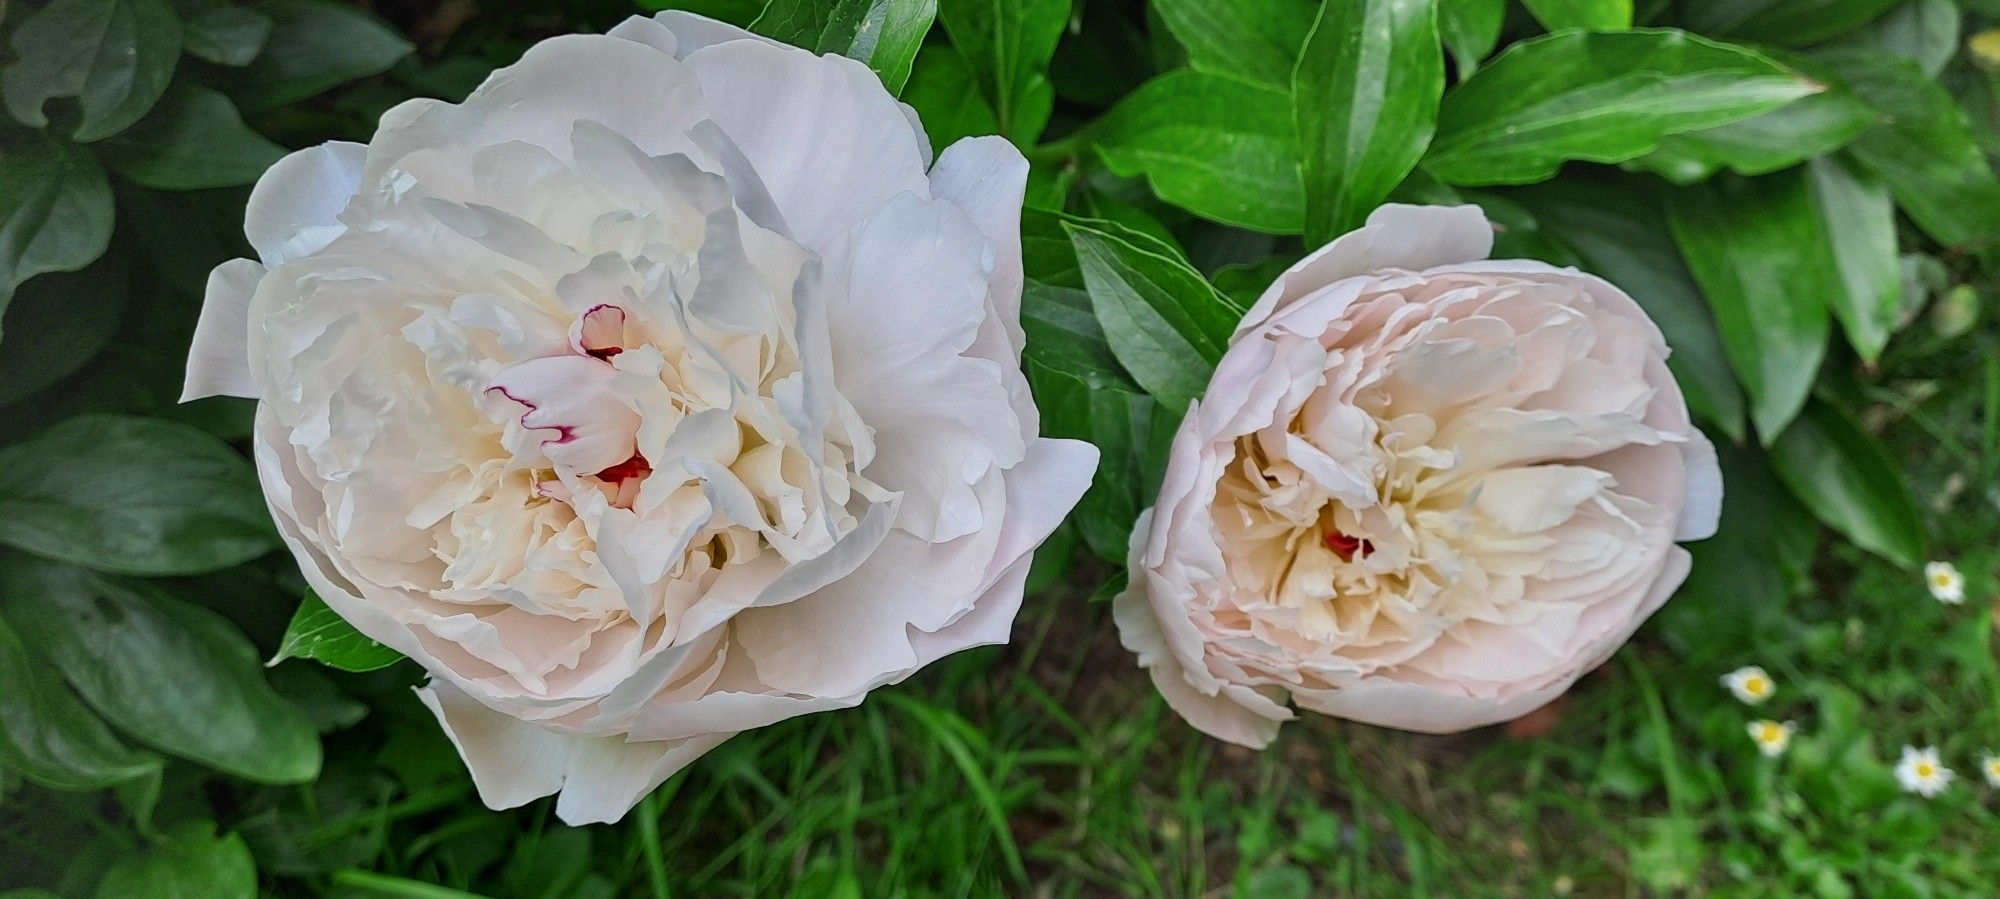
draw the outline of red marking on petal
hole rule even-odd
[[[600,480],[616,483],[633,478],[642,478],[651,473],[650,465],[641,454],[634,453],[631,457],[620,463],[597,472],[594,476]]]
[[[1364,538],[1358,538],[1336,530],[1329,530],[1324,537],[1325,545],[1344,562],[1351,562],[1358,556],[1365,556],[1375,551],[1372,542]]]
[[[606,361],[622,352],[627,314],[621,307],[610,304],[600,304],[585,312],[573,328],[572,335],[573,345],[584,354]]]

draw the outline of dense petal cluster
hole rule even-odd
[[[460,748],[487,803],[507,807],[561,790],[558,813],[571,822],[614,820],[670,773],[734,733],[803,713],[851,705],[946,653],[1007,639],[1031,554],[1086,488],[1096,454],[1087,444],[1043,439],[1020,366],[1018,213],[1028,165],[1003,139],[966,139],[935,160],[916,120],[862,64],[783,46],[705,19],[672,12],[626,22],[607,35],[557,37],[537,45],[459,104],[415,100],[388,111],[370,144],[329,144],[286,157],[255,188],[245,226],[260,259],[231,261],[214,272],[190,366],[189,393],[259,397],[254,453],[274,516],[313,588],[360,631],[420,661],[434,677],[421,694]]]
[[[1690,422],[1657,329],[1628,296],[1598,278],[1533,262],[1487,260],[1493,231],[1476,207],[1389,207],[1280,276],[1241,323],[1208,388],[1175,437],[1161,495],[1133,534],[1131,587],[1114,605],[1122,637],[1174,708],[1198,728],[1226,740],[1261,747],[1292,714],[1285,700],[1310,711],[1414,730],[1451,731],[1512,718],[1546,702],[1613,651],[1684,579],[1689,557],[1674,542],[1712,534],[1722,490],[1712,448]]]

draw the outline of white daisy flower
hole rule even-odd
[[[1785,751],[1797,726],[1791,721],[1781,722],[1765,719],[1749,723],[1746,728],[1750,737],[1756,744],[1760,752],[1767,757],[1776,757]]]
[[[1981,768],[1985,779],[1989,786],[2000,788],[2000,754],[1989,752],[1982,757]]]
[[[1894,773],[1905,792],[1912,792],[1930,798],[1940,794],[1956,777],[1955,773],[1943,765],[1936,747],[1926,747],[1922,749],[1907,745],[1903,747],[1901,758]]]
[[[1965,596],[1964,587],[1964,578],[1954,564],[1948,561],[1934,561],[1926,564],[1925,569],[1926,582],[1932,596],[1939,601],[1948,604],[1958,604],[1963,602]]]
[[[1759,704],[1770,698],[1775,692],[1775,682],[1765,670],[1755,665],[1748,665],[1725,674],[1720,680],[1738,700],[1751,705]]]

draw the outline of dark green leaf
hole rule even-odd
[[[1820,520],[1861,547],[1912,569],[1926,560],[1926,538],[1923,522],[1902,476],[1900,463],[1875,439],[1837,409],[1815,402],[1771,445],[1771,465],[1796,498]]]
[[[1874,22],[1870,27],[1852,32],[1839,40],[1826,45],[1823,49],[1847,49],[1883,52],[1913,60],[1928,76],[1937,77],[1959,49],[1963,14],[1952,0],[1904,0],[1900,4]]]
[[[1803,406],[1824,355],[1830,326],[1828,311],[1831,295],[1844,289],[1821,218],[1802,173],[1791,171],[1750,179],[1727,177],[1670,192],[1670,221],[1676,239],[1715,316],[1728,357],[1751,401],[1751,417],[1764,441],[1775,439]]]
[[[1534,212],[1546,235],[1579,256],[1582,267],[1627,291],[1661,329],[1673,353],[1667,361],[1695,414],[1737,440],[1744,436],[1744,398],[1730,368],[1716,324],[1664,224],[1664,213],[1656,196],[1622,180],[1600,177],[1587,180],[1565,178],[1511,194]]]
[[[351,672],[366,672],[389,666],[404,658],[400,653],[363,635],[309,589],[294,615],[270,664],[275,664],[289,658],[313,659],[330,667]]]
[[[996,133],[999,128],[997,114],[981,93],[977,77],[965,59],[946,43],[933,43],[919,54],[901,99],[917,111],[934,150],[938,152],[963,137]]]
[[[1627,29],[1633,25],[1633,0],[1523,0],[1532,15],[1550,32],[1574,28],[1601,31]]]
[[[97,259],[106,249],[111,235],[114,211],[109,184],[100,166],[83,150],[35,134],[0,141],[0,313],[4,311],[18,284],[40,273],[78,270]]]
[[[1919,227],[1941,243],[1952,246],[2000,238],[2000,183],[1978,145],[1968,122],[1949,94],[1912,61],[1882,54],[1847,51],[1822,57],[1828,68],[1884,117],[1885,121],[1861,134],[1848,151],[1887,185],[1901,207]]]
[[[255,863],[249,850],[239,835],[216,836],[212,822],[190,821],[176,825],[156,841],[119,860],[107,870],[95,893],[98,899],[254,899],[258,895]]]
[[[1205,390],[1209,374],[1221,356],[1243,311],[1218,293],[1192,268],[1154,240],[1109,222],[1066,222],[1093,308],[1113,354],[1138,383],[1169,409],[1183,410]]]
[[[277,695],[265,682],[255,649],[233,624],[210,610],[174,599],[142,583],[115,581],[69,565],[19,558],[0,573],[7,597],[7,615],[24,639],[44,651],[74,689],[97,712],[128,735],[151,746],[240,777],[265,783],[296,783],[311,780],[319,770],[321,755],[317,735],[306,715]]]
[[[1683,13],[1683,23],[1692,30],[1742,40],[1767,42],[1790,46],[1809,46],[1843,34],[1872,20],[1897,4],[1901,0],[1686,0]]]
[[[0,406],[19,402],[78,370],[106,345],[117,327],[128,285],[125,253],[109,253],[81,271],[43,274],[24,283],[6,308],[4,336],[0,336]]]
[[[185,425],[131,416],[87,415],[69,419],[29,439],[0,449],[0,469],[10,473],[0,484],[0,542],[35,554],[116,573],[146,575],[192,574],[223,569],[267,553],[280,546],[250,463],[217,438]]]
[[[1881,119],[1878,113],[1845,90],[1831,89],[1793,101],[1771,112],[1716,127],[1663,137],[1653,152],[1627,163],[1627,167],[1655,172],[1678,184],[1697,183],[1724,169],[1745,175],[1760,175],[1790,167],[1804,160],[1842,148]]]
[[[1325,5],[1306,41],[1292,85],[1294,116],[1303,155],[1302,169],[1306,203],[1305,237],[1309,245],[1322,244],[1359,226],[1417,164],[1434,132],[1443,82],[1443,59],[1439,44],[1435,0],[1358,0]]]
[[[1075,251],[1063,222],[1074,217],[1044,209],[1028,208],[1023,210],[1021,222],[1024,275],[1029,279],[1048,286],[1084,289],[1084,283],[1077,263]]]
[[[145,119],[103,144],[105,160],[120,174],[144,186],[165,190],[193,190],[251,184],[287,151],[246,126],[231,101],[221,93],[189,84],[174,87]]]
[[[1517,43],[1446,95],[1439,115],[1438,132],[1424,167],[1447,183],[1471,185],[1531,183],[1550,176],[1565,161],[1621,162],[1648,153],[1667,135],[1708,128],[1764,113],[1822,88],[1754,52],[1668,29],[1642,29],[1622,32],[1564,32]]]
[[[835,53],[863,62],[876,72],[892,94],[899,93],[910,74],[913,62],[936,15],[937,0],[773,0],[751,26],[751,31],[819,53]]]
[[[74,97],[81,114],[73,139],[84,142],[102,139],[123,129],[142,118],[168,86],[182,48],[180,22],[166,0],[56,0],[27,16],[8,41],[16,56],[0,73],[0,93],[9,112],[22,123],[38,127],[50,124],[43,107],[51,98]]]
[[[1458,78],[1462,80],[1473,73],[1497,45],[1507,6],[1506,0],[1449,0],[1438,6],[1439,31],[1443,42],[1452,55]]]
[[[1258,0],[1254,2],[1231,3],[1208,0],[1156,0],[1151,6],[1173,35],[1187,49],[1189,65],[1199,70],[1249,79],[1278,89],[1288,89],[1301,46],[1316,14],[1310,0]]]
[[[159,774],[163,760],[151,753],[133,750],[122,743],[96,715],[84,706],[45,662],[30,653],[6,621],[0,619],[0,764],[48,787],[66,790],[89,790]]]
[[[1048,65],[1071,13],[1071,0],[938,0],[938,16],[958,51],[965,57],[997,114],[1001,127],[1000,133],[1022,146],[1030,146],[1038,138],[1053,108],[1053,89],[1047,75]]]
[[[1804,170],[1831,246],[1831,257],[1845,288],[1828,296],[1831,308],[1855,350],[1869,364],[1876,362],[1897,321],[1901,303],[1901,265],[1898,251],[1894,205],[1889,194],[1879,180],[1837,157],[1824,157],[1810,161]]]
[[[1206,218],[1250,229],[1283,234],[1300,233],[1304,220],[1304,190],[1301,178],[1299,146],[1289,91],[1229,77],[1181,69],[1152,79],[1122,101],[1100,121],[1097,149],[1108,167],[1123,177],[1143,176],[1162,199]]]
[[[230,82],[230,93],[244,110],[259,111],[313,97],[339,84],[384,72],[414,49],[413,45],[395,30],[358,6],[326,0],[265,0],[251,8],[270,19],[273,27],[262,52]]]
[[[184,22],[184,45],[189,54],[212,63],[228,66],[244,66],[254,60],[263,48],[273,28],[273,24],[267,16],[249,8],[229,5],[213,5],[205,8]]]

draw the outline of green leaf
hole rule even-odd
[[[0,336],[0,405],[16,403],[54,384],[82,367],[111,340],[127,296],[128,270],[124,253],[110,253],[79,272],[47,273],[23,283],[6,309],[4,336]]]
[[[1053,89],[1046,71],[1071,13],[1071,0],[938,0],[938,16],[958,51],[966,58],[998,116],[1001,134],[1021,146],[1032,146],[1046,124],[1053,107]]]
[[[0,98],[16,120],[38,128],[50,124],[43,107],[51,98],[74,97],[81,114],[72,138],[82,143],[105,138],[141,119],[165,90],[175,70],[181,47],[180,21],[166,0],[55,0],[24,19],[9,41],[15,57],[0,73]]]
[[[976,75],[962,56],[947,44],[937,43],[925,48],[919,55],[901,99],[917,111],[934,150],[939,152],[963,137],[996,133],[999,127],[997,114],[981,93]]]
[[[1524,4],[1538,21],[1550,32],[1571,28],[1604,31],[1630,29],[1633,23],[1633,0],[1523,0]]]
[[[157,840],[136,853],[120,859],[107,870],[95,893],[99,899],[254,899],[258,894],[254,859],[240,835],[216,836],[213,822],[189,821],[174,826]]]
[[[1745,434],[1743,393],[1731,371],[1715,321],[1665,226],[1663,209],[1655,193],[1637,189],[1628,178],[1595,177],[1561,179],[1509,194],[1535,214],[1544,235],[1571,251],[1586,269],[1627,291],[1662,331],[1672,352],[1667,361],[1694,414],[1738,440]]]
[[[1094,311],[1113,354],[1138,383],[1167,407],[1181,412],[1206,389],[1208,378],[1244,311],[1215,291],[1192,267],[1152,239],[1107,222],[1066,221],[1065,227],[1069,232]]]
[[[1969,123],[1948,92],[1909,60],[1878,53],[1846,51],[1826,54],[1819,60],[1884,117],[1884,122],[1861,134],[1848,151],[1887,185],[1901,207],[1922,230],[1941,243],[1952,246],[2000,238],[2000,181],[1981,151]]]
[[[1189,65],[1198,70],[1248,79],[1279,89],[1289,89],[1302,44],[1314,21],[1315,11],[1310,0],[1257,0],[1253,2],[1214,2],[1210,0],[1155,0],[1151,7],[1175,38],[1187,49]]]
[[[1764,113],[1822,88],[1754,52],[1669,29],[1642,29],[1619,32],[1564,32],[1519,42],[1446,94],[1425,169],[1447,183],[1469,185],[1532,183],[1551,176],[1565,160],[1618,163],[1650,152],[1664,136],[1713,127]]]
[[[1813,403],[1770,447],[1773,468],[1795,497],[1820,520],[1861,547],[1910,569],[1922,564],[1927,555],[1924,523],[1901,475],[1901,466],[1885,447],[1840,411],[1823,403]]]
[[[100,166],[84,150],[37,135],[23,135],[11,140],[0,139],[0,313],[4,311],[17,286],[39,273],[79,270],[99,257],[109,245],[114,215],[110,186]]]
[[[0,542],[35,554],[121,574],[154,575],[195,574],[229,567],[268,553],[280,545],[249,462],[223,442],[190,426],[135,416],[87,415],[68,419],[27,440],[0,448],[0,468],[9,474],[0,484]]]
[[[351,672],[366,672],[386,667],[404,658],[400,653],[363,635],[309,589],[285,631],[277,651],[268,664],[274,665],[288,658],[312,659],[333,668]]]
[[[892,94],[900,93],[911,72],[912,64],[936,15],[937,0],[773,0],[751,26],[751,31],[819,53],[835,53],[862,62],[875,71]]]
[[[1708,179],[1723,168],[1744,175],[1757,175],[1777,171],[1845,146],[1881,119],[1873,109],[1843,89],[1831,89],[1793,101],[1769,113],[1710,128],[1664,137],[1653,152],[1627,163],[1626,167],[1654,172],[1678,184],[1690,184]]]
[[[1497,46],[1507,7],[1506,0],[1449,0],[1438,6],[1438,26],[1443,43],[1451,53],[1459,81],[1469,77]]]
[[[1687,0],[1683,8],[1683,22],[1690,30],[1742,40],[1767,42],[1788,46],[1809,46],[1843,34],[1869,22],[1896,5],[1901,0]]]
[[[1226,224],[1277,234],[1294,234],[1302,231],[1305,212],[1298,137],[1289,91],[1239,79],[1181,69],[1151,79],[1100,119],[1097,149],[1108,168],[1122,177],[1144,177],[1161,199],[1203,217]]]
[[[133,750],[120,741],[101,720],[78,699],[45,662],[31,654],[5,620],[0,620],[0,764],[38,783],[60,790],[91,790],[159,774],[163,760],[151,753]]]
[[[1023,210],[1021,221],[1023,264],[1025,278],[1050,286],[1084,289],[1084,283],[1077,263],[1075,251],[1065,226],[1065,221],[1074,221],[1074,217],[1058,212],[1030,207]]]
[[[304,713],[277,695],[265,680],[254,648],[235,626],[211,610],[174,599],[143,583],[116,581],[72,566],[21,558],[0,572],[7,599],[6,614],[22,636],[45,653],[80,696],[102,716],[130,736],[153,747],[250,780],[266,783],[298,783],[311,780],[318,772],[322,754],[316,732]]]
[[[268,167],[287,153],[286,149],[247,127],[229,98],[219,92],[192,85],[179,85],[169,91],[151,114],[130,129],[103,143],[105,160],[122,175],[139,184],[161,190],[194,190],[252,184]]]
[[[1443,61],[1437,30],[1436,0],[1360,0],[1325,4],[1307,39],[1292,84],[1294,115],[1303,156],[1307,244],[1317,246],[1359,226],[1416,165],[1434,133],[1443,83]]]
[[[1830,329],[1829,297],[1844,289],[1816,204],[1801,172],[1791,171],[1750,179],[1727,177],[1670,192],[1670,222],[1676,239],[1715,316],[1727,355],[1751,401],[1751,418],[1766,443],[1775,438],[1802,408],[1823,358]]]
[[[1835,156],[1811,160],[1804,170],[1831,245],[1831,256],[1845,289],[1828,295],[1831,308],[1856,352],[1871,365],[1876,362],[1896,324],[1901,303],[1902,276],[1893,200],[1879,180]]]
[[[265,0],[252,8],[272,21],[272,30],[261,53],[232,80],[228,89],[241,108],[258,112],[312,97],[340,84],[383,72],[414,50],[414,46],[393,28],[357,6],[328,0]]]
[[[1678,595],[1661,610],[1661,629],[1689,661],[1763,648],[1767,628],[1790,628],[1785,602],[1794,584],[1806,584],[1820,530],[1810,513],[1800,506],[1773,474],[1762,451],[1720,440],[1715,446],[1725,488],[1718,530],[1714,537],[1688,545],[1694,564]]]
[[[1936,79],[1960,48],[1963,12],[1950,0],[1905,0],[1866,28],[1855,31],[1818,49],[1870,51],[1900,56],[1917,63],[1927,75]]]
[[[273,24],[269,17],[249,8],[229,5],[207,6],[184,22],[183,37],[186,53],[219,65],[238,67],[249,64],[261,52],[273,29]]]

